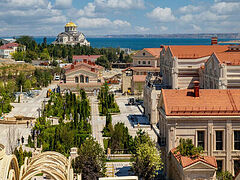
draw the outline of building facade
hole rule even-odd
[[[143,89],[145,84],[145,80],[147,73],[151,72],[152,73],[159,74],[160,57],[160,53],[162,49],[163,48],[144,48],[144,49],[137,52],[133,57],[133,62],[132,67],[126,68],[126,69],[122,71],[122,92],[125,93],[138,94],[143,92]]]
[[[62,90],[70,89],[74,91],[78,89],[85,89],[88,93],[90,92],[94,92],[100,89],[101,86],[104,81],[102,75],[104,68],[101,66],[96,65],[95,63],[90,61],[85,60],[81,62],[74,62],[73,64],[65,66],[64,69],[65,72],[63,76],[64,82],[60,85]]]
[[[17,51],[18,49],[22,49],[20,50],[25,51],[25,47],[17,43],[10,43],[0,46],[0,58],[4,58],[8,59],[12,58],[13,53]]]
[[[207,61],[213,52],[224,52],[228,50],[228,45],[200,45],[198,46],[174,46],[162,47],[165,48],[161,51],[160,60],[160,73],[163,79],[163,84],[168,87],[172,89],[178,89],[193,88],[193,81],[199,81],[199,68],[204,65],[205,61]]]
[[[204,67],[200,69],[200,80],[201,88],[208,89],[239,89],[240,87],[240,46],[238,45],[232,45],[234,46],[229,46],[229,47],[228,51],[223,52],[213,53],[211,57],[205,62]]]
[[[216,158],[217,164],[219,170],[228,171],[234,175],[238,172],[240,163],[240,100],[240,89],[223,90],[215,89],[199,89],[198,81],[195,85],[194,89],[175,90],[163,89],[161,95],[158,106],[159,116],[159,126],[160,130],[159,137],[159,143],[161,147],[164,162],[166,162],[165,168],[167,169],[169,163],[167,157],[170,150],[178,146],[180,138],[190,138],[195,146],[202,146],[204,151],[203,155],[209,156],[213,156]]]
[[[159,116],[157,108],[157,104],[158,104],[161,92],[161,89],[165,87],[162,86],[162,78],[158,75],[156,75],[152,73],[148,73],[144,86],[143,102],[144,112],[144,113],[148,118],[150,122],[150,124],[154,125],[158,123],[159,119]]]
[[[73,55],[73,62],[77,61],[75,62],[81,62],[85,60],[93,62],[96,62],[97,59],[103,55]]]
[[[56,39],[53,43],[54,44],[62,44],[71,45],[75,45],[79,44],[81,46],[90,46],[90,42],[87,41],[85,35],[82,33],[77,31],[77,25],[75,23],[71,22],[70,22],[65,25],[65,32],[59,33]]]
[[[121,88],[123,93],[137,94],[141,93],[141,94],[143,93],[143,89],[145,84],[145,80],[148,72],[156,74],[159,74],[159,68],[147,67],[129,67],[122,71],[122,81]]]

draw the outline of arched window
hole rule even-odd
[[[75,83],[79,83],[79,78],[77,77],[75,77]]]
[[[85,78],[85,82],[88,83],[89,83],[89,77],[86,76]]]
[[[84,76],[82,75],[80,75],[80,83],[84,83]]]

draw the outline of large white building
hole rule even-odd
[[[56,39],[53,43],[54,44],[60,44],[73,45],[80,44],[80,46],[85,46],[83,45],[90,46],[90,42],[87,41],[85,36],[82,32],[78,32],[77,29],[77,25],[75,23],[71,22],[70,22],[65,25],[65,32],[59,33]]]
[[[17,43],[10,43],[0,46],[0,58],[8,58],[6,59],[12,58],[13,53],[17,51],[19,49],[23,50],[24,52],[25,50],[25,46],[22,46]]]

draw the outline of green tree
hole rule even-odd
[[[226,171],[221,171],[223,172],[217,172],[217,179],[220,180],[232,180],[233,178],[232,174],[230,172]]]
[[[160,157],[160,153],[155,146],[152,146],[148,143],[143,143],[145,144],[140,144],[138,148],[137,146],[136,154],[133,156],[133,160],[132,169],[135,174],[136,175],[144,180],[149,180],[154,178],[163,167],[163,164]]]
[[[108,59],[105,55],[104,55],[100,57],[96,60],[96,64],[97,64],[106,68],[106,69],[110,69],[110,63]]]
[[[73,164],[74,172],[77,173],[82,173],[82,176],[83,180],[96,180],[100,177],[103,177],[105,173],[106,170],[105,165],[106,157],[104,151],[100,145],[92,138],[89,138],[82,144],[78,152],[79,156],[74,160],[73,159]]]
[[[30,90],[32,86],[31,81],[32,80],[28,79],[24,82],[24,86],[22,87],[24,87],[24,91],[29,91]]]
[[[26,52],[22,51],[16,51],[16,52],[12,54],[13,59],[16,61],[24,61],[26,56]]]
[[[46,47],[45,50],[44,48],[41,54],[40,52],[40,59],[43,60],[50,60],[50,56]]]
[[[176,150],[175,152],[179,152],[182,156],[190,156],[188,157],[198,156],[203,152],[203,148],[201,147],[195,147],[192,142],[192,139],[185,139],[181,138],[179,141],[179,145]]]

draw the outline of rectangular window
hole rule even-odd
[[[141,64],[140,60],[139,62],[138,60],[138,64]]]
[[[217,171],[219,172],[223,171],[223,160],[216,160],[217,162]]]
[[[146,64],[146,61],[143,61],[143,64]]]
[[[234,173],[235,175],[239,172],[240,168],[240,160],[234,160]]]
[[[203,131],[197,131],[197,146],[200,147],[200,146],[204,149],[205,149],[205,145],[204,140],[205,137],[204,136],[205,132]]]
[[[148,61],[149,66],[150,65],[150,61]]]
[[[223,150],[223,131],[216,131],[216,150]]]
[[[240,150],[240,131],[234,131],[234,150]]]

